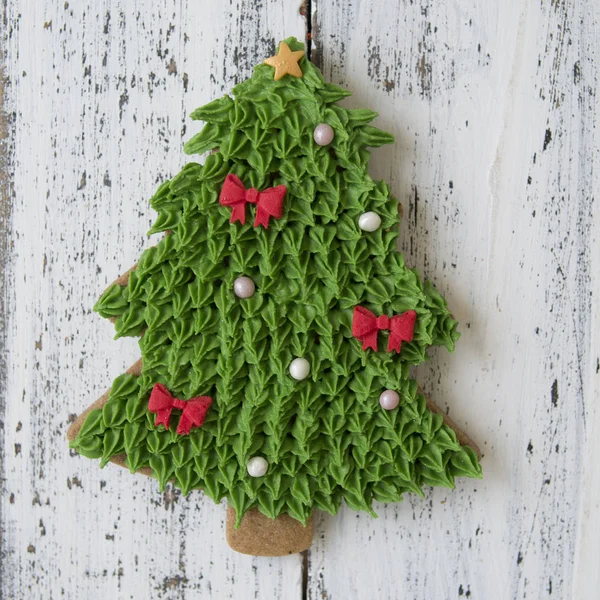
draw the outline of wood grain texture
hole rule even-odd
[[[9,129],[9,173],[14,195],[2,185],[2,216],[10,206],[9,232],[12,246],[3,281],[7,304],[6,377],[0,385],[5,403],[0,433],[3,452],[0,597],[9,599],[182,598],[301,598],[302,556],[260,560],[230,551],[225,538],[226,505],[216,506],[197,492],[184,500],[173,488],[159,494],[156,482],[111,465],[101,471],[94,462],[70,455],[65,436],[70,419],[96,398],[140,355],[135,339],[113,341],[114,329],[90,311],[97,296],[117,275],[135,263],[142,249],[158,241],[145,236],[154,217],[147,201],[160,182],[178,172],[189,159],[182,152],[183,141],[200,128],[186,117],[194,108],[217,97],[251,74],[253,66],[274,50],[276,40],[286,35],[304,36],[304,23],[296,5],[274,1],[228,3],[166,0],[56,1],[5,1],[2,28],[5,77],[4,113],[15,118]]]
[[[600,8],[595,0],[514,0],[498,3],[469,0],[313,0],[303,8],[311,13],[313,59],[323,67],[325,78],[354,90],[346,105],[379,110],[378,125],[396,135],[396,145],[373,152],[372,174],[389,182],[403,207],[402,248],[408,261],[439,286],[462,325],[463,335],[453,356],[440,349],[416,374],[421,386],[481,446],[485,479],[479,482],[460,480],[456,491],[428,490],[426,500],[409,497],[399,506],[378,506],[379,520],[345,509],[335,518],[317,515],[314,547],[304,557],[252,558],[231,552],[224,538],[226,510],[195,493],[185,500],[172,488],[160,494],[154,481],[70,455],[64,437],[70,422],[140,355],[135,339],[112,340],[113,328],[90,312],[99,293],[153,242],[144,236],[154,216],[146,201],[158,184],[186,163],[181,143],[200,127],[186,119],[192,109],[231,89],[288,34],[303,37],[305,24],[294,1],[101,0],[97,1],[5,0],[2,4],[2,142],[0,158],[0,362],[0,598],[282,598],[287,599],[595,598],[600,587],[600,508],[599,311],[600,243],[594,193],[599,188],[598,75]]]
[[[429,365],[416,371],[418,380],[434,401],[447,406],[454,419],[482,445],[484,481],[461,481],[456,491],[433,490],[424,502],[413,498],[398,506],[381,506],[379,521],[346,510],[337,518],[322,517],[308,567],[309,598],[597,598],[599,531],[597,515],[599,486],[598,457],[598,304],[599,234],[594,194],[598,188],[597,85],[599,7],[597,1],[519,1],[491,3],[468,0],[334,3],[316,0],[312,9],[315,52],[327,78],[356,91],[347,104],[380,111],[379,124],[396,135],[395,147],[373,153],[372,173],[387,180],[405,208],[401,242],[408,262],[438,284],[463,327],[455,355],[439,351]]]

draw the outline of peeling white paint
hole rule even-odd
[[[323,63],[325,78],[354,90],[346,104],[380,111],[379,126],[395,134],[396,146],[373,152],[372,175],[388,180],[404,209],[402,248],[408,261],[437,283],[461,323],[462,337],[453,356],[441,350],[417,373],[421,385],[481,445],[485,480],[460,482],[457,491],[437,490],[395,506],[379,506],[379,520],[344,509],[336,518],[320,515],[303,582],[303,556],[259,560],[229,551],[224,538],[225,509],[194,493],[186,500],[171,490],[161,495],[153,481],[70,455],[64,437],[70,416],[84,408],[139,356],[135,339],[112,341],[113,329],[90,311],[99,293],[151,243],[144,235],[154,217],[146,201],[161,180],[178,172],[185,162],[181,142],[198,128],[185,115],[247,77],[281,37],[305,35],[297,1],[219,3],[200,0],[40,2],[9,0],[6,5],[4,110],[8,123],[9,183],[1,186],[0,228],[9,228],[11,244],[2,290],[6,303],[6,369],[0,368],[2,451],[0,597],[5,598],[326,598],[592,598],[600,586],[598,517],[600,413],[598,409],[598,305],[600,249],[594,203],[598,180],[597,99],[600,8],[594,0],[517,0],[501,3],[455,0],[405,2],[312,0],[314,58]]]

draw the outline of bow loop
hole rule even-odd
[[[186,401],[180,399],[174,398],[164,385],[157,383],[153,388],[149,399],[148,410],[153,413],[156,413],[155,426],[164,425],[168,430],[171,414],[173,409],[183,410],[176,432],[178,434],[189,434],[192,427],[198,427],[202,426],[206,415],[212,403],[212,398],[207,396],[196,397]]]
[[[246,203],[257,205],[254,227],[261,226],[268,228],[270,218],[280,219],[283,215],[283,204],[287,189],[285,184],[259,191],[255,188],[246,189],[240,179],[234,174],[227,174],[219,198],[220,205],[232,208],[230,223],[239,221],[244,225],[246,220],[245,207]]]
[[[387,351],[390,352],[394,350],[399,354],[401,350],[402,342],[409,342],[413,340],[414,332],[414,327],[417,315],[415,311],[408,311],[400,315],[395,315],[391,317],[384,315],[377,317],[369,310],[360,306],[356,306],[353,313],[352,332],[353,336],[363,343],[363,350],[370,348],[377,351],[377,336],[379,331],[386,330],[390,331],[388,342]]]

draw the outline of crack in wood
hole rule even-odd
[[[299,11],[299,14],[304,18],[305,22],[305,50],[307,59],[311,62],[312,48],[312,0],[302,0]]]

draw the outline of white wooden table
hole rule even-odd
[[[595,0],[369,0],[310,0],[300,15],[298,1],[118,0],[4,0],[0,24],[3,122],[0,167],[0,385],[1,599],[186,598],[236,599],[429,599],[598,598],[600,594],[600,473],[599,347],[600,241],[595,194],[600,187],[598,69],[600,50],[600,4]],[[428,490],[426,499],[408,498],[399,506],[378,506],[379,520],[344,509],[336,518],[318,515],[316,541],[309,553],[278,559],[251,558],[230,551],[224,539],[225,506],[215,506],[198,492],[185,499],[175,490],[159,493],[155,482],[69,454],[64,437],[70,419],[89,404],[139,355],[135,339],[112,340],[113,328],[90,311],[100,291],[153,241],[144,236],[154,216],[146,201],[159,182],[177,173],[186,161],[181,145],[199,128],[186,117],[194,108],[232,89],[288,35],[305,38],[308,17],[312,27],[312,57],[327,79],[355,91],[345,104],[380,111],[379,126],[396,134],[396,145],[373,152],[372,175],[388,180],[405,211],[401,245],[408,261],[437,283],[461,324],[462,337],[453,356],[441,350],[417,374],[424,388],[482,446],[484,481],[460,481],[456,491]]]

